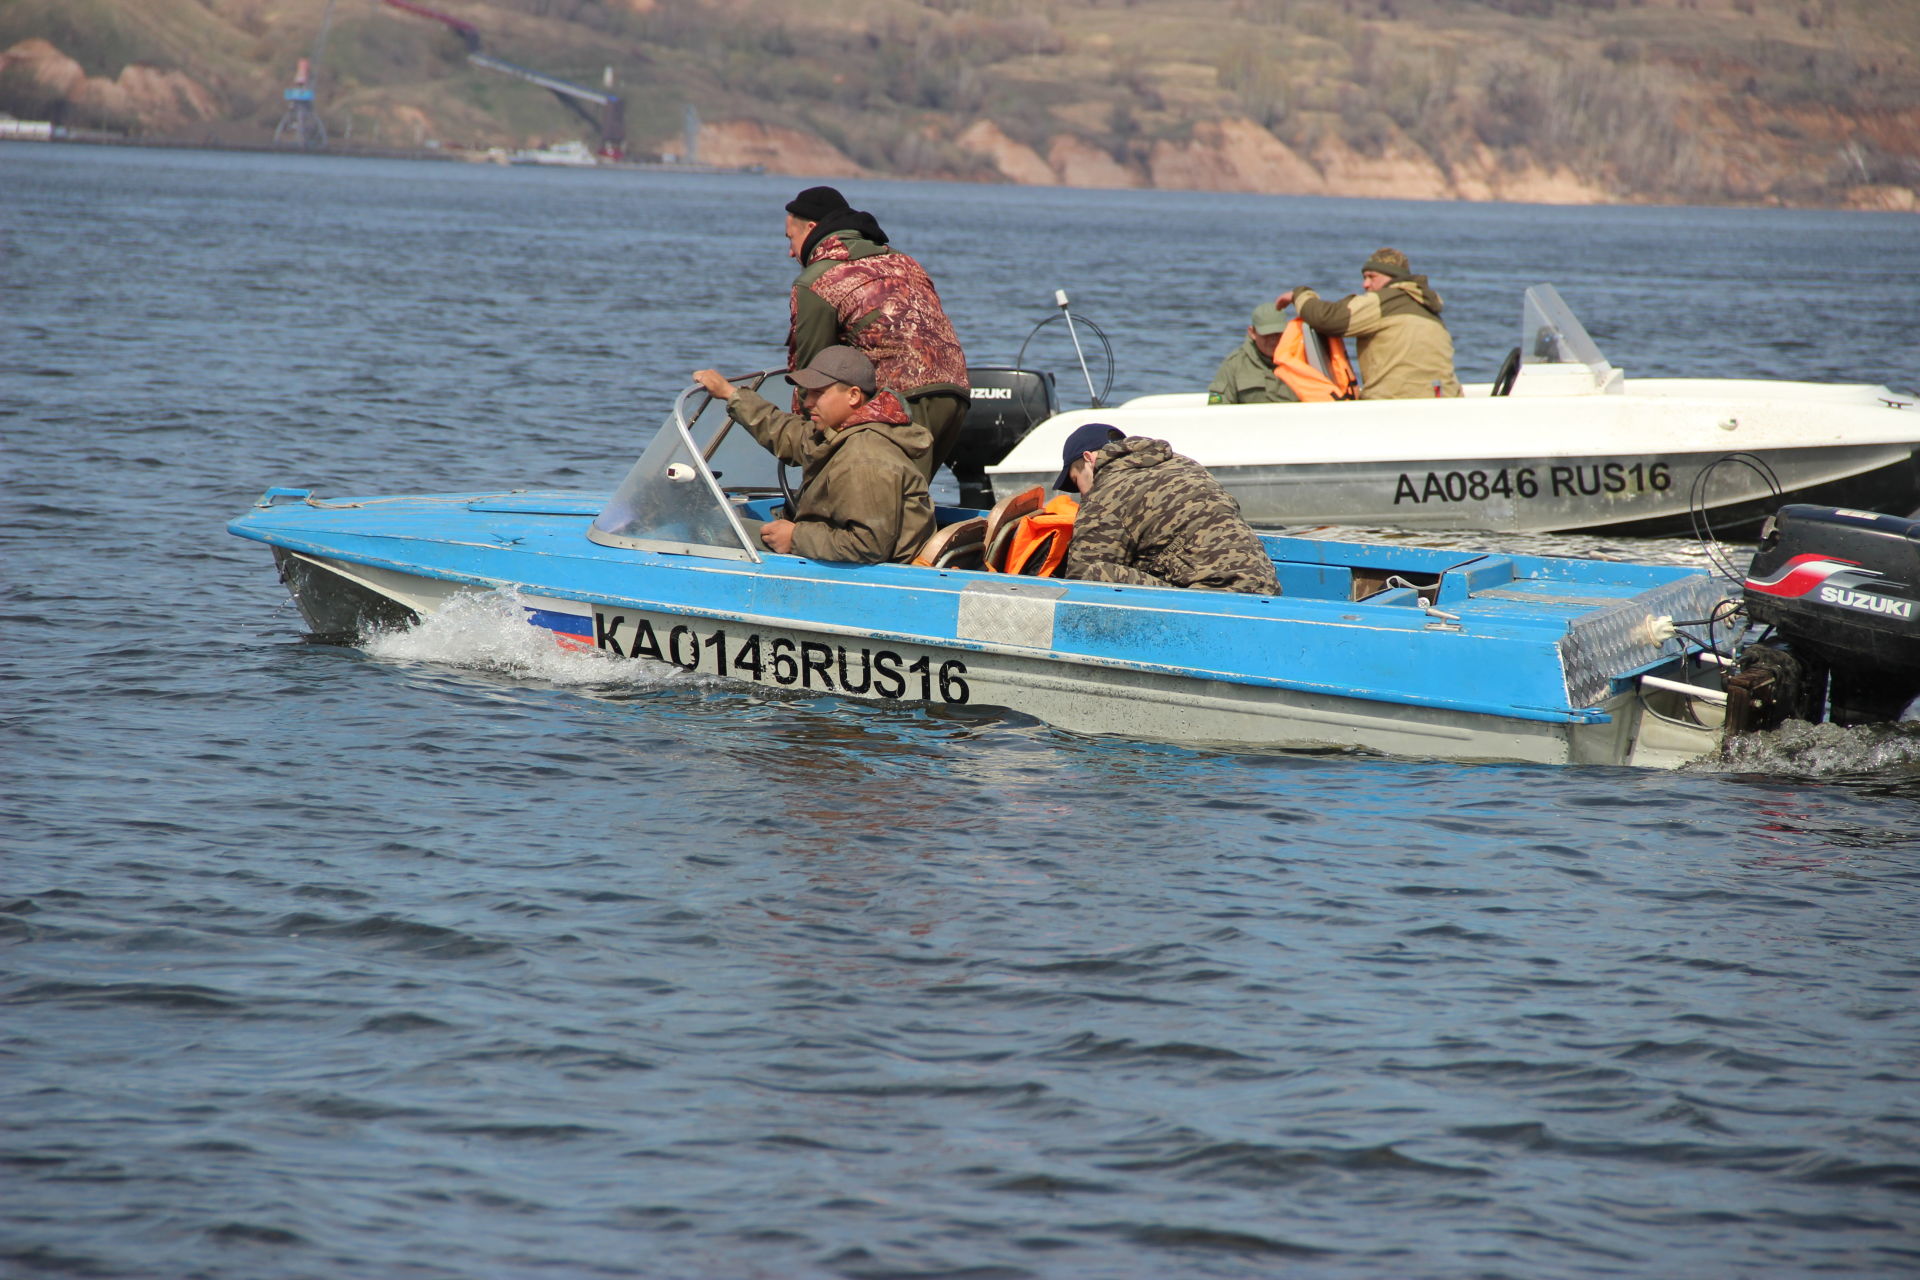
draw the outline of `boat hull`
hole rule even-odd
[[[960,604],[961,626],[972,638],[937,644],[828,624],[797,625],[790,619],[650,608],[616,600],[564,599],[521,588],[514,597],[528,624],[544,629],[564,648],[656,662],[776,693],[926,705],[1010,709],[1075,732],[1196,744],[1294,750],[1362,750],[1452,760],[1673,767],[1717,747],[1721,722],[1712,704],[1622,688],[1577,718],[1541,718],[1423,706],[1135,667],[1036,649],[1037,603],[1059,597],[1059,586],[997,585]],[[276,559],[302,613],[316,633],[335,638],[427,617],[486,585],[415,574],[276,547]]]
[[[1794,502],[1900,512],[1912,510],[1920,493],[1920,454],[1905,445],[1758,450],[1731,462],[1724,453],[1637,455],[1630,459],[1602,454],[1287,464],[1217,465],[1209,468],[1254,525],[1265,527],[1332,524],[1441,531],[1466,530],[1523,533],[1601,532],[1641,536],[1688,535],[1695,531],[1692,494],[1704,488],[1706,521],[1719,538],[1749,538],[1781,503]],[[1052,484],[1054,472],[1001,471],[992,477],[995,492],[1015,492],[1034,484]],[[1778,481],[1777,492],[1758,466]]]

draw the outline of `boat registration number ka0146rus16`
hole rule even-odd
[[[594,647],[615,657],[644,658],[675,665],[690,673],[705,673],[772,686],[880,699],[967,704],[971,695],[965,663],[955,659],[940,660],[923,651],[916,658],[890,648],[859,646],[670,620],[595,608],[593,626]]]
[[[1617,462],[1445,472],[1399,473],[1393,501],[1396,506],[1406,503],[1481,501],[1493,497],[1516,498],[1594,496],[1604,493],[1666,493],[1674,486],[1671,466],[1664,462]]]

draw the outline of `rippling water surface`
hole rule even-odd
[[[0,855],[0,1274],[135,1277],[1751,1277],[1920,1273],[1920,744],[1907,730],[1813,731],[1677,774],[1195,750],[1070,736],[1015,716],[795,700],[531,644],[500,599],[349,649],[305,643],[263,552],[222,529],[268,483],[332,492],[611,485],[694,367],[777,364],[788,273],[777,225],[793,181],[0,145],[0,267],[5,855]],[[1766,211],[1488,207],[845,183],[935,274],[976,359],[1008,360],[1061,286],[1114,337],[1122,395],[1203,381],[1256,300],[1303,279],[1344,287],[1370,248],[1403,245],[1448,299],[1464,375],[1485,378],[1512,341],[1522,286],[1552,279],[1629,372],[1914,382],[1911,280],[1920,277],[1920,223],[1907,217]]]

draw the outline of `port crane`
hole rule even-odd
[[[625,147],[625,104],[621,98],[611,92],[611,73],[609,69],[607,90],[594,90],[493,56],[483,51],[480,31],[473,24],[410,0],[381,0],[386,6],[443,24],[458,36],[466,47],[469,63],[527,81],[550,91],[562,105],[585,121],[600,137],[599,156],[616,160],[623,158]]]
[[[328,0],[312,54],[299,59],[293,83],[283,92],[286,108],[274,134],[274,145],[278,147],[283,137],[291,137],[304,149],[326,148],[328,139],[325,125],[315,109],[319,62],[329,31],[335,0]]]

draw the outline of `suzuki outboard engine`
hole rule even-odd
[[[1729,679],[1729,732],[1769,729],[1788,717],[1818,722],[1823,714],[1841,726],[1895,720],[1920,692],[1920,520],[1830,507],[1787,505],[1767,522],[1744,582],[1744,607],[1751,621],[1771,628],[1769,635],[1742,651],[1739,673]]]
[[[1057,412],[1054,376],[1050,373],[1007,366],[968,366],[971,401],[953,452],[948,461],[960,485],[962,506],[987,507],[994,503],[984,468],[1000,461],[1033,426]]]

